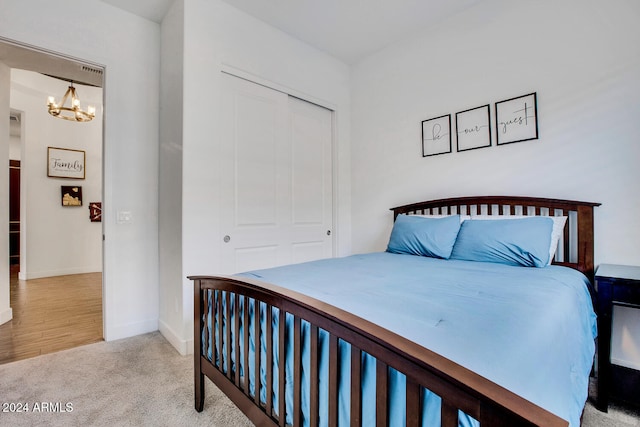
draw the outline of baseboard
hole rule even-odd
[[[12,308],[9,307],[8,309],[1,311],[0,312],[0,325],[12,320]]]
[[[166,323],[159,319],[159,331],[164,337],[180,354],[184,356],[189,354],[193,354],[193,339],[185,340],[179,337]]]
[[[49,277],[62,276],[66,275],[81,274],[93,273],[102,271],[102,267],[97,267],[84,267],[64,269],[57,270],[41,271],[37,271],[25,272],[19,271],[18,276],[19,280],[28,280]]]
[[[105,341],[112,341],[153,332],[158,331],[158,319],[151,319],[149,320],[128,324],[112,325],[106,324],[104,330],[104,337]]]
[[[611,358],[611,364],[614,365],[620,366],[638,371],[640,371],[640,362],[638,361],[629,360],[618,358],[612,355]]]

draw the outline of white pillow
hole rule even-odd
[[[448,215],[432,214],[434,215],[426,214],[416,214],[412,216],[416,216],[428,218],[443,218],[451,216],[456,216],[457,214],[452,215]],[[472,219],[470,215],[458,215],[460,218],[460,223],[465,222],[463,221],[468,220]]]
[[[554,259],[560,238],[563,233],[565,224],[567,220],[567,216],[547,216],[553,220],[553,226],[551,236],[551,240],[549,252],[549,261],[547,265],[551,264]],[[533,216],[519,215],[473,215],[469,218],[472,220],[490,220],[529,218]]]

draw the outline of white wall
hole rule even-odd
[[[24,134],[21,161],[21,198],[25,199],[26,205],[21,211],[21,242],[20,279],[25,280],[34,278],[102,271],[102,223],[90,222],[88,206],[89,202],[102,201],[102,89],[75,84],[83,109],[92,104],[96,108],[97,116],[92,122],[78,123],[53,118],[48,114],[45,101],[50,94],[60,100],[69,83],[33,72],[13,69],[11,75],[11,108],[22,111],[22,121]],[[85,179],[81,180],[47,177],[47,147],[65,148],[85,151]],[[61,207],[61,185],[82,186],[83,205],[79,207]]]
[[[182,0],[175,0],[163,20],[161,26],[161,71],[160,100],[161,104],[160,137],[159,191],[159,252],[160,284],[159,329],[165,338],[172,343],[181,354],[189,353],[187,334],[184,325],[193,320],[183,317],[190,315],[183,310],[182,284],[185,277],[182,271],[182,187],[183,88],[184,6]]]
[[[52,2],[45,0],[5,0],[0,3],[0,36],[105,66],[104,135],[104,174],[103,227],[105,236],[104,249],[104,305],[105,339],[111,340],[156,330],[158,326],[158,162],[160,30],[159,25],[100,2],[82,2],[67,0]],[[116,211],[129,211],[133,216],[130,224],[117,224]]]
[[[349,146],[350,128],[349,69],[345,64],[218,0],[184,0],[184,91],[183,176],[182,189],[183,205],[182,220],[183,276],[201,274],[214,274],[220,271],[219,246],[223,243],[218,221],[221,209],[218,196],[218,127],[216,115],[220,90],[221,70],[229,70],[274,86],[332,109],[336,112],[336,133],[334,154],[336,161],[335,204],[338,210],[336,221],[337,255],[350,254],[350,150]],[[185,322],[181,325],[180,338],[188,341],[187,347],[192,346],[192,328],[193,298],[192,283],[184,278],[181,305]]]
[[[595,212],[596,263],[640,264],[640,234],[638,184],[640,180],[640,128],[637,123],[640,112],[640,57],[638,53],[640,3],[622,0],[609,1],[585,0],[514,2],[507,0],[486,0],[434,28],[367,58],[352,68],[352,180],[353,244],[355,252],[384,250],[392,222],[390,207],[432,198],[472,195],[514,194],[602,202]],[[454,121],[456,112],[489,103],[493,104],[497,101],[534,92],[538,93],[539,140],[496,147],[486,148],[458,153],[453,153],[425,158],[421,157],[421,121],[451,112]],[[640,319],[631,322],[640,328]]]
[[[12,319],[12,310],[10,306],[9,258],[8,232],[5,232],[0,245],[0,324],[5,323]],[[9,67],[0,61],[0,117],[7,118],[10,112],[9,101],[11,72]],[[9,166],[9,142],[10,138],[9,121],[5,119],[0,121],[0,164]],[[9,197],[9,168],[0,170],[0,200],[7,201]],[[0,209],[0,230],[9,230],[9,213],[8,209]]]
[[[596,209],[596,262],[640,263],[640,224],[634,219],[640,203],[634,183],[640,181],[636,160],[640,158],[639,129],[635,123],[640,107],[638,103],[640,62],[635,41],[640,39],[640,28],[632,22],[639,14],[640,4],[621,0],[604,3],[594,0],[515,2],[504,0],[487,0],[443,23],[435,29],[385,50],[359,63],[353,70],[353,198],[354,250],[384,249],[391,223],[388,207],[434,197],[481,194],[516,194],[601,202],[602,206]],[[421,121],[449,113],[454,121],[456,112],[489,103],[498,101],[534,91],[538,92],[539,140],[425,158],[421,157]]]

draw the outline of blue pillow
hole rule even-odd
[[[451,255],[451,259],[490,262],[512,265],[543,267],[548,264],[553,220],[547,217],[532,217],[519,219],[487,220],[467,221],[463,222]]]
[[[408,254],[449,259],[460,227],[460,219],[459,215],[454,215],[442,218],[428,218],[410,215],[398,215],[393,227],[387,249],[388,252],[402,254]]]

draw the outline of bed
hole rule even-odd
[[[593,245],[593,203],[525,197],[484,196],[434,200],[393,208],[394,225],[386,251],[242,273],[234,276],[189,276],[194,282],[194,368],[196,410],[203,411],[205,376],[211,380],[257,425],[305,425],[508,426],[579,426],[595,349],[595,316],[592,305]],[[498,254],[484,251],[478,260],[475,252],[479,244],[495,247],[496,242],[476,237],[505,233],[536,241],[536,248],[507,246],[508,262],[504,262],[504,241],[500,240]],[[415,246],[415,236],[427,229],[430,233]]]

